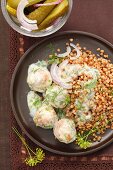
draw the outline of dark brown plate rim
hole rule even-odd
[[[97,35],[90,33],[82,31],[75,31],[71,30],[73,31],[67,31],[61,32],[55,35],[49,37],[45,39],[40,41],[41,42],[36,43],[33,45],[26,51],[17,64],[13,73],[10,85],[10,96],[11,104],[13,111],[13,113],[17,122],[24,133],[36,144],[46,150],[53,153],[61,155],[72,156],[78,156],[90,154],[95,152],[107,146],[112,142],[113,142],[113,138],[108,141],[102,145],[89,151],[85,150],[82,152],[77,153],[73,153],[58,151],[54,149],[52,149],[42,144],[36,140],[30,135],[28,131],[26,131],[26,130],[19,119],[17,114],[16,111],[14,103],[13,92],[14,83],[17,71],[18,71],[18,69],[22,62],[30,51],[32,51],[35,47],[52,38],[54,38],[58,36],[67,35],[72,33],[73,34],[79,34],[89,36],[93,38],[97,38],[96,39],[101,41],[105,43],[105,44],[109,46],[113,49],[113,45],[109,42],[103,38]]]

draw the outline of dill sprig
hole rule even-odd
[[[100,115],[99,119],[95,124],[93,128],[88,131],[85,131],[83,134],[79,133],[77,134],[76,145],[77,143],[80,147],[81,148],[85,149],[89,148],[92,144],[92,142],[89,138],[89,136],[90,136],[94,133],[99,131],[99,129],[100,121],[104,118],[101,116]]]
[[[27,151],[29,156],[23,161],[27,164],[25,165],[31,166],[35,166],[39,163],[40,163],[44,160],[45,156],[45,154],[41,148],[36,148],[36,149],[35,153],[29,146],[26,142],[24,137],[22,137],[18,130],[14,127],[12,127],[12,128],[15,133],[19,138],[25,147]]]
[[[59,119],[65,118],[66,116],[66,114],[64,110],[65,109],[59,108],[54,109],[56,110],[57,114]]]
[[[47,47],[50,49],[51,53],[51,57],[49,57],[48,62],[49,66],[50,65],[54,63],[59,64],[62,62],[62,58],[58,58],[55,52],[55,51],[54,47],[52,43],[50,43]]]
[[[83,134],[79,133],[78,132],[76,142],[80,147],[81,148],[86,149],[90,147],[92,144],[91,140],[88,139],[89,136],[96,131],[97,131],[97,128],[94,127],[94,128],[87,132]]]

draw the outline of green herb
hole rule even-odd
[[[61,119],[65,117],[65,115],[66,115],[64,110],[60,108],[57,108],[55,109],[59,119]]]
[[[39,70],[39,68],[36,68],[36,67],[32,69],[33,74],[34,73],[38,71],[36,70]]]
[[[104,117],[101,115],[98,120],[95,124],[94,127],[90,130],[83,133],[84,134],[78,133],[77,136],[76,142],[80,147],[81,148],[86,149],[92,145],[92,141],[88,139],[90,135],[91,135],[95,132],[98,132],[100,128],[100,124],[101,122],[99,121],[103,120]],[[101,125],[101,128],[104,128],[104,126],[102,127]],[[110,122],[105,122],[108,123]]]
[[[77,110],[81,110],[84,109],[83,103],[79,100],[78,100],[76,105],[77,109]]]
[[[47,62],[43,60],[41,61],[39,61],[35,64],[39,67],[47,67]]]
[[[45,154],[41,148],[36,148],[36,151],[35,152],[30,148],[26,142],[24,137],[21,136],[21,135],[15,127],[12,128],[13,130],[19,138],[23,144],[25,146],[28,153],[29,157],[26,158],[24,162],[26,163],[26,165],[32,166],[36,166],[37,164],[42,162],[44,160],[45,156]]]
[[[53,90],[53,86],[50,86],[47,91],[48,95],[47,93],[44,101],[44,103],[54,102],[57,97],[61,92],[62,94],[62,88],[61,90],[57,92],[58,91],[53,91],[52,88]]]
[[[40,99],[41,98],[37,98],[33,103],[34,106],[38,108],[40,107],[42,103]]]
[[[44,126],[45,129],[52,129],[54,127],[51,125],[47,125],[49,126]]]
[[[70,96],[67,95],[65,99],[65,102],[67,106],[70,102]]]
[[[52,63],[60,64],[62,61],[62,59],[57,57],[55,54],[54,55],[53,53],[51,57],[49,57],[48,62],[48,64],[54,64]]]
[[[54,101],[59,94],[58,92],[52,92],[51,96],[50,94],[47,94],[45,98],[44,103],[54,102]]]
[[[32,68],[32,72],[34,72],[34,73],[42,68],[47,68],[48,63],[46,61],[42,60],[43,61],[39,61],[33,65],[35,66]]]
[[[92,145],[91,139],[90,141],[88,138],[89,136],[96,131],[97,131],[97,127],[96,129],[95,127],[89,131],[87,131],[83,134],[78,133],[77,136],[76,142],[80,147],[81,148],[86,149]]]
[[[97,83],[97,80],[96,79],[92,81],[89,82],[91,83],[86,83],[85,86],[85,88],[90,89],[96,88],[95,87]]]
[[[91,146],[92,142],[91,144],[91,141],[87,140],[87,136],[82,135],[79,133],[78,132],[76,143],[77,141],[77,143],[80,147],[81,148],[86,149]]]
[[[54,63],[59,64],[62,62],[62,58],[58,58],[55,54],[55,50],[53,44],[51,42],[47,47],[50,49],[51,53],[51,57],[49,57],[48,62],[49,66],[50,65]]]

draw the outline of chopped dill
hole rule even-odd
[[[52,43],[50,43],[47,47],[50,49],[51,53],[51,57],[49,57],[48,62],[49,66],[50,65],[54,63],[59,64],[62,62],[62,59],[57,57],[57,55],[56,55],[54,47]]]
[[[64,110],[65,109],[58,108],[54,109],[56,110],[59,120],[60,119],[64,118],[66,114]]]

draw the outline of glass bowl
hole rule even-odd
[[[1,6],[2,12],[8,24],[16,31],[21,34],[31,37],[42,37],[47,36],[56,32],[57,31],[65,24],[69,17],[72,9],[73,4],[73,0],[68,0],[69,2],[69,9],[67,13],[62,17],[58,18],[60,19],[57,19],[56,23],[55,21],[54,24],[47,28],[41,31],[35,31],[30,32],[21,28],[19,23],[17,19],[9,14],[6,8],[6,6],[7,0],[1,0]]]

